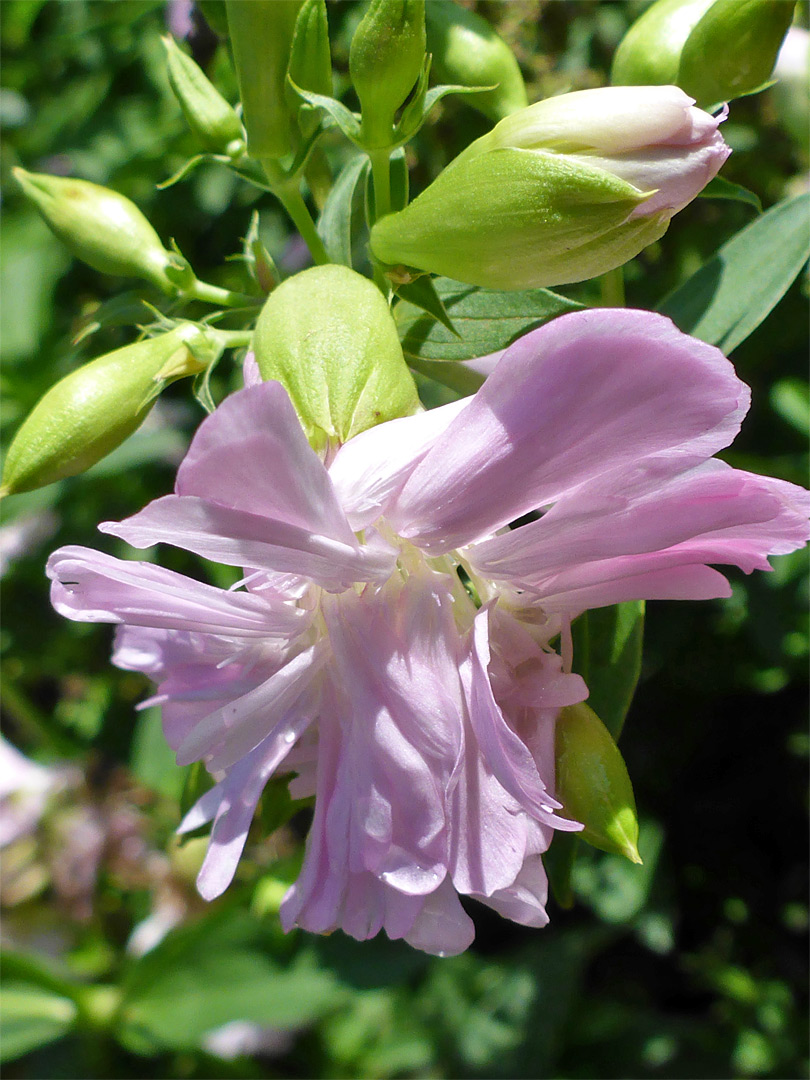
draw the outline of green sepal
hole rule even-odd
[[[414,412],[419,404],[415,386],[404,360],[395,324],[384,297],[372,282],[346,267],[332,264],[309,269],[286,280],[270,295],[259,318],[254,337],[254,352],[263,379],[277,379],[287,390],[312,445],[319,450],[347,440],[375,424]]]
[[[635,864],[641,862],[638,850],[638,821],[632,785],[620,751],[604,724],[586,703],[561,708],[556,724],[555,756],[556,760],[556,794],[563,807],[561,814],[585,826],[579,836],[594,847],[611,853],[623,855]]]
[[[263,293],[269,294],[282,278],[274,261],[262,242],[259,233],[260,220],[258,210],[253,210],[243,246],[243,260],[246,265],[251,276]]]
[[[227,153],[228,157],[239,156],[245,148],[241,121],[234,109],[213,85],[193,59],[180,49],[172,37],[167,35],[161,39],[166,53],[169,82],[192,132],[205,148],[214,152]]]

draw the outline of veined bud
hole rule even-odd
[[[474,87],[494,86],[492,90],[467,96],[466,102],[495,122],[528,105],[526,89],[518,63],[512,51],[484,18],[451,0],[431,0],[425,6],[427,49],[432,55],[432,73],[442,83]]]
[[[730,152],[718,130],[720,120],[694,107],[691,99],[677,87],[614,87],[582,91],[543,100],[500,121],[490,132],[470,145],[410,206],[375,223],[371,236],[371,251],[382,264],[408,266],[495,289],[519,289],[568,283],[592,277],[623,264],[664,233],[672,216],[690,202],[716,174]]]
[[[701,106],[709,107],[759,89],[771,75],[781,43],[792,21],[795,0],[656,0],[630,28],[617,49],[612,67],[612,83],[621,85],[675,84],[694,97]]]
[[[50,228],[65,244],[75,256],[102,273],[139,278],[149,281],[167,295],[173,295],[177,290],[166,270],[178,269],[181,260],[164,248],[155,230],[134,203],[117,192],[83,180],[31,173],[16,167],[13,171],[25,194],[34,204]]]
[[[293,83],[302,89],[327,96],[332,94],[332,72],[327,13],[325,0],[303,0],[295,26],[288,69],[288,73]],[[289,84],[286,89],[300,129],[306,139],[314,134],[320,122],[317,109],[301,101]]]
[[[383,295],[371,281],[344,266],[334,264],[310,268],[284,281],[269,297],[258,320],[254,337],[254,351],[262,379],[276,379],[286,388],[312,445],[319,451],[346,440],[380,422],[415,412],[419,403],[415,385],[404,360],[395,323]]]
[[[203,370],[221,351],[215,332],[185,322],[171,331],[122,348],[89,362],[63,378],[44,395],[20,427],[5,457],[2,481],[2,494],[13,494],[33,489],[82,472],[111,452],[141,425],[165,383]]]
[[[418,79],[424,62],[426,41],[425,24],[425,0],[372,0],[351,41],[349,65],[351,79],[361,104],[363,145],[368,149],[385,147],[391,144],[395,113],[405,101]]]
[[[214,152],[225,153],[235,157],[244,149],[242,126],[236,111],[215,88],[192,58],[180,49],[173,39],[167,35],[162,40],[167,56],[167,69],[169,81],[191,131],[205,148]]]
[[[229,34],[236,68],[248,144],[248,151],[253,158],[276,160],[293,151],[296,142],[293,127],[294,113],[289,104],[286,92],[286,79],[294,31],[302,0],[226,0]]]
[[[582,838],[601,850],[623,855],[636,864],[641,862],[637,847],[639,832],[635,801],[631,782],[621,754],[606,727],[589,706],[583,703],[561,709],[556,722],[556,795],[563,804],[565,814],[583,824]]]

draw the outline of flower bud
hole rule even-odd
[[[369,7],[356,30],[351,43],[349,65],[351,79],[360,101],[362,114],[362,141],[366,149],[382,148],[391,144],[395,113],[406,100],[421,72],[425,57],[425,0],[371,0]]]
[[[1,492],[5,495],[31,490],[82,472],[107,455],[137,429],[148,413],[165,383],[203,370],[219,353],[215,332],[185,322],[172,331],[122,348],[89,362],[63,378],[46,393],[20,427],[5,457]]]
[[[200,143],[208,150],[237,156],[244,147],[241,122],[235,110],[215,88],[192,58],[180,49],[170,36],[164,36],[162,40],[167,56],[167,70],[170,84],[191,130]]]
[[[622,756],[606,727],[589,706],[583,703],[561,709],[556,722],[556,795],[563,804],[565,814],[583,824],[582,838],[601,850],[623,855],[636,864],[641,862],[637,847],[639,831],[633,790]]]
[[[254,337],[254,351],[262,378],[279,380],[287,390],[313,446],[320,451],[330,443],[343,442],[378,423],[414,412],[419,405],[415,385],[403,357],[397,330],[385,298],[372,282],[346,267],[334,264],[311,268],[286,280],[270,295],[259,318]]]
[[[293,125],[294,114],[288,102],[286,91],[286,78],[294,31],[302,0],[227,0],[228,26],[238,81],[248,142],[248,152],[255,159],[280,159],[295,148]]]
[[[693,101],[676,87],[613,87],[572,93],[541,101],[500,121],[488,134],[472,143],[410,206],[375,223],[371,236],[371,251],[382,264],[410,266],[488,288],[517,289],[564,284],[592,277],[623,264],[664,233],[672,216],[690,202],[716,174],[730,152],[718,131],[719,120],[691,106]]]
[[[152,283],[167,295],[173,295],[177,289],[166,272],[178,264],[179,260],[164,248],[157,234],[140,210],[128,199],[114,191],[83,180],[31,173],[17,167],[13,171],[25,194],[34,204],[50,228],[66,245],[75,256],[102,273],[141,278]]]
[[[780,45],[791,23],[794,7],[794,0],[656,0],[630,28],[618,48],[613,61],[612,82],[619,85],[675,84],[694,97],[702,106],[709,107],[758,89],[768,80],[775,64]]]
[[[494,122],[528,105],[525,85],[515,56],[486,20],[452,0],[430,0],[425,9],[428,52],[432,54],[432,71],[437,80],[443,83],[473,87],[495,86],[492,90],[468,96],[465,101]]]
[[[295,26],[288,71],[291,80],[299,88],[326,96],[332,96],[332,73],[327,14],[325,0],[303,0]],[[298,125],[305,137],[313,135],[320,122],[319,111],[311,105],[303,103],[289,84],[286,88],[291,108],[297,117]]]

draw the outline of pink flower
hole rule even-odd
[[[181,765],[202,759],[218,781],[186,816],[181,831],[215,822],[198,886],[207,899],[222,893],[233,876],[262,787],[275,771],[294,772],[289,788],[295,797],[315,794],[315,812],[300,877],[282,902],[281,922],[321,933],[339,928],[362,940],[383,930],[429,952],[451,955],[469,946],[474,930],[457,897],[469,894],[524,925],[544,925],[547,886],[541,859],[555,829],[576,829],[554,797],[554,726],[558,708],[584,699],[587,688],[548,645],[582,610],[634,598],[700,599],[730,595],[727,581],[709,562],[768,570],[766,555],[794,550],[808,539],[808,494],[788,483],[743,472],[709,458],[733,440],[748,405],[748,392],[720,351],[680,333],[664,317],[640,311],[593,310],[563,316],[513,344],[475,397],[370,429],[341,447],[327,467],[309,446],[284,389],[274,381],[251,386],[227,399],[201,426],[178,473],[176,491],[121,523],[101,527],[139,548],[165,542],[246,570],[242,588],[224,592],[148,563],[121,561],[88,549],[62,548],[48,562],[55,608],[72,619],[119,623],[114,663],[147,673],[158,684],[166,734]],[[541,516],[511,530],[506,526],[535,509]]]

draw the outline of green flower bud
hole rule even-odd
[[[236,111],[214,87],[194,60],[179,48],[170,36],[164,36],[162,40],[167,56],[167,70],[170,84],[177,98],[191,131],[204,147],[214,152],[227,153],[235,157],[244,149],[242,126]]]
[[[294,118],[286,93],[286,77],[295,27],[302,0],[227,0],[229,34],[236,68],[250,155],[256,159],[280,159],[294,150],[296,141],[292,125]]]
[[[708,107],[759,89],[771,75],[781,43],[791,23],[795,0],[657,0],[629,29],[615,54],[611,82],[624,85],[675,84],[695,98],[701,106]]]
[[[332,72],[327,13],[325,0],[303,0],[295,26],[288,71],[291,80],[297,87],[325,96],[332,96]],[[287,91],[291,109],[296,113],[299,127],[306,138],[310,137],[316,130],[320,121],[319,110],[310,105],[303,104],[293,89],[288,84]]]
[[[362,114],[362,140],[366,149],[382,148],[391,145],[394,118],[418,79],[425,59],[425,0],[372,0],[352,39],[349,64],[351,79],[360,101]]]
[[[488,288],[522,289],[581,281],[621,265],[663,234],[672,215],[692,200],[718,171],[729,152],[718,131],[719,120],[692,107],[691,99],[676,87],[612,87],[569,94],[541,101],[500,121],[490,133],[475,141],[409,206],[376,222],[371,233],[371,249],[377,260],[390,267],[412,267]]]
[[[495,122],[528,105],[525,84],[515,56],[486,20],[452,0],[430,0],[425,9],[428,52],[432,54],[432,72],[441,83],[466,86],[496,86],[491,90],[466,97],[466,102]]]
[[[13,494],[34,489],[82,472],[107,455],[140,426],[166,382],[202,371],[221,351],[214,332],[190,323],[184,323],[172,331],[122,348],[89,362],[63,378],[44,395],[20,427],[5,457],[0,494]]]
[[[415,385],[403,357],[397,331],[386,300],[372,282],[346,267],[336,264],[313,267],[286,280],[270,295],[259,318],[254,335],[254,351],[262,378],[279,380],[287,390],[313,446],[320,451],[330,443],[342,443],[375,424],[415,412],[419,404]]]
[[[637,845],[639,832],[635,801],[631,783],[621,754],[606,727],[590,707],[583,703],[561,709],[556,724],[556,795],[563,804],[565,815],[585,825],[581,837],[600,850],[623,855],[635,863],[641,863]]]
[[[34,204],[50,228],[66,245],[75,256],[102,273],[141,278],[152,283],[167,295],[173,295],[177,289],[167,274],[167,269],[179,266],[179,260],[164,248],[157,234],[140,210],[128,199],[114,191],[83,180],[31,173],[16,167],[13,171],[25,194]]]

